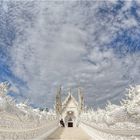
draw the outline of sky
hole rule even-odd
[[[62,95],[65,97],[70,86],[75,97],[77,93],[77,88],[79,85],[82,87],[86,105],[94,107],[104,107],[108,100],[114,103],[118,104],[120,100],[127,94],[125,89],[132,85],[140,84],[140,1],[138,0],[131,1],[117,0],[99,0],[95,1],[91,0],[51,0],[28,0],[24,1],[12,0],[0,0],[0,82],[7,81],[10,83],[9,95],[13,96],[18,102],[28,99],[30,104],[37,107],[53,107],[57,86],[62,85]]]

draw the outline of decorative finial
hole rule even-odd
[[[71,94],[71,88],[69,88],[68,93],[70,96]]]

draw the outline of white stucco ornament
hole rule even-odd
[[[9,83],[7,82],[4,82],[0,83],[0,96],[3,96],[7,94],[9,87]]]
[[[136,92],[139,93],[140,93],[140,85],[137,85],[135,88]]]

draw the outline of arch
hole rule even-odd
[[[73,111],[68,111],[66,116],[64,120],[65,121],[65,125],[68,127],[74,127],[75,126],[75,122],[76,118]]]

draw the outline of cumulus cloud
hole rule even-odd
[[[140,81],[139,71],[140,65],[137,60],[140,58],[139,52],[130,54],[130,53],[123,57],[120,57],[110,45],[117,37],[122,30],[129,30],[135,27],[139,33],[139,26],[138,28],[139,23],[131,13],[130,11],[132,4],[127,2],[122,3],[110,1],[60,1],[62,2],[54,1],[26,1],[22,2],[9,2],[9,13],[11,23],[16,29],[16,37],[10,51],[11,63],[9,64],[12,71],[15,75],[23,80],[27,85],[28,89],[23,94],[34,104],[52,106],[57,86],[61,84],[65,90],[70,86],[74,89],[79,83],[84,88],[86,103],[91,106],[101,106],[105,104],[107,100],[111,100],[116,103],[124,94],[125,87],[126,87],[130,84],[139,83]],[[117,5],[121,8],[117,11]],[[123,48],[127,46],[122,43]]]

